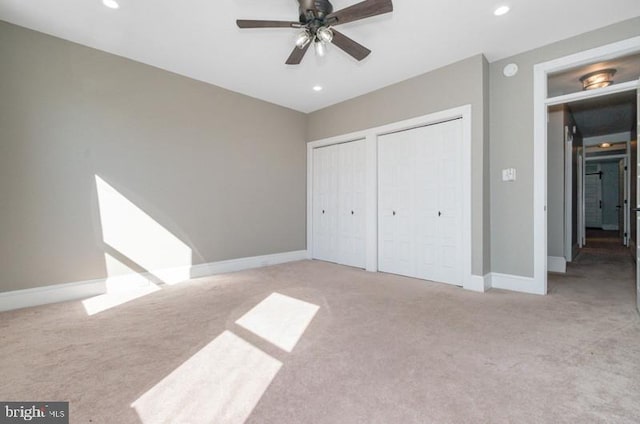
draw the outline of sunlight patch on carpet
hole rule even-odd
[[[142,424],[171,423],[219,423],[240,424],[245,422],[276,375],[281,367],[282,363],[230,332],[225,331],[130,405],[135,409],[140,418]]]
[[[125,292],[110,293],[93,297],[82,301],[84,307],[87,315],[91,316],[124,304],[152,293],[161,289],[157,286],[153,285],[147,285],[149,286],[130,289]]]
[[[236,321],[238,325],[250,331],[287,352],[291,352],[310,323],[318,310],[319,306],[287,296],[277,293],[273,293]]]

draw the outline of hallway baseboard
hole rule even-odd
[[[548,256],[547,261],[547,268],[549,272],[566,273],[566,259],[563,257],[552,256]]]

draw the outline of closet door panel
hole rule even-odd
[[[316,149],[313,156],[314,160],[313,169],[314,180],[313,185],[313,236],[313,258],[336,262],[337,256],[335,249],[337,245],[338,222],[337,211],[338,196],[337,151],[335,145]]]
[[[379,267],[381,271],[411,276],[415,276],[415,253],[413,235],[414,207],[413,188],[415,181],[415,143],[410,136],[403,132],[383,136],[379,138],[379,179]]]
[[[339,166],[339,192],[338,207],[339,211],[338,262],[346,265],[365,268],[365,215],[364,211],[365,203],[365,140],[360,140],[342,144],[338,146]]]
[[[435,135],[437,131],[433,125],[412,130],[416,143],[416,181],[413,194],[416,202],[416,218],[414,235],[416,239],[417,275],[420,278],[437,281],[440,253],[438,239],[439,211],[438,206],[438,197],[441,189],[440,182],[440,159],[437,142]]]
[[[439,194],[437,198],[439,213],[437,229],[437,242],[439,246],[439,256],[438,260],[439,268],[435,278],[439,281],[454,284],[461,284],[462,280],[461,256],[462,230],[461,231],[462,218],[461,189],[462,185],[461,160],[462,130],[462,120],[456,120],[447,122],[434,126],[433,142],[437,147],[438,155],[441,159],[439,163]]]

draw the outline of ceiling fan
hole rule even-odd
[[[332,43],[359,61],[368,56],[371,51],[333,28],[338,25],[359,20],[393,11],[392,0],[366,0],[335,12],[329,0],[298,0],[299,6],[299,21],[243,20],[236,21],[239,28],[295,28],[304,30],[296,37],[296,46],[285,64],[294,65],[299,64],[313,41],[317,56],[324,56],[326,43]]]

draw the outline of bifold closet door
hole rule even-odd
[[[416,276],[414,255],[415,249],[412,232],[414,205],[413,207],[412,183],[415,177],[415,143],[412,139],[413,135],[406,131],[378,137],[378,188],[379,204],[378,209],[379,231],[378,253],[379,261],[378,267],[380,271],[403,275]]]
[[[313,204],[313,258],[322,260],[336,262],[338,257],[336,250],[337,245],[338,211],[338,151],[335,145],[315,149],[313,155],[313,194],[312,198]]]
[[[315,149],[313,153],[313,192],[312,196],[313,226],[313,258],[363,268],[364,268],[366,247],[365,234],[365,140],[359,140]]]
[[[458,285],[462,285],[462,262],[461,258],[462,228],[461,193],[462,189],[461,164],[462,120],[456,120],[391,134],[379,137],[379,270],[388,272]]]
[[[365,267],[365,253],[366,249],[365,240],[365,179],[366,172],[365,167],[365,140],[361,140],[337,145],[338,151],[338,210],[338,262],[346,265],[363,268]]]

